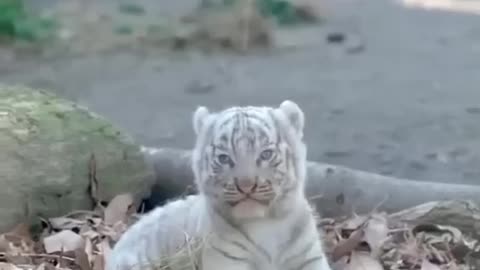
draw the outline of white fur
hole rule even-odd
[[[234,223],[216,208],[215,200],[207,195],[203,187],[205,181],[197,178],[207,177],[201,170],[201,163],[196,161],[202,160],[202,153],[197,153],[206,139],[206,128],[211,125],[218,114],[210,114],[205,106],[198,108],[193,116],[193,126],[198,139],[193,154],[193,168],[200,193],[167,204],[152,211],[144,216],[123,235],[107,260],[106,270],[128,270],[148,263],[162,264],[161,258],[171,256],[184,246],[186,238],[190,237],[201,240],[202,246],[196,257],[200,270],[330,270],[316,226],[313,213],[304,195],[303,186],[305,176],[306,152],[301,141],[303,135],[304,115],[300,108],[293,101],[286,101],[273,111],[290,142],[294,144],[295,159],[299,167],[297,173],[298,189],[286,194],[283,200],[266,208],[255,205],[249,201],[233,210]],[[195,269],[192,265],[173,266],[167,269]],[[259,110],[259,116],[264,112]],[[317,257],[322,259],[312,260]]]
[[[298,134],[301,139],[303,137],[304,121],[304,114],[297,104],[289,100],[287,100],[281,103],[279,108],[285,115],[290,123],[290,124]]]
[[[197,108],[193,115],[193,125],[196,136],[197,135],[200,133],[205,124],[206,120],[206,119],[209,115],[209,112],[207,108],[203,106],[201,106]]]

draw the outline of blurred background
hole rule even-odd
[[[6,84],[21,84],[49,90],[79,103],[104,116],[134,136],[138,142],[147,146],[189,148],[193,145],[191,114],[198,105],[205,105],[214,110],[234,105],[277,105],[286,98],[296,101],[306,113],[306,137],[310,160],[332,163],[391,176],[443,182],[458,182],[476,184],[480,175],[480,19],[480,1],[334,0],[209,0],[0,0],[0,82]]]

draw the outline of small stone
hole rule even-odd
[[[480,114],[480,107],[469,107],[465,109],[466,112],[470,114]]]
[[[324,155],[329,158],[339,158],[348,157],[352,155],[351,151],[347,151],[349,150],[345,151],[328,151],[324,152]]]
[[[328,167],[325,172],[327,176],[330,175],[332,175],[335,171],[333,168],[329,167]]]
[[[338,32],[332,32],[334,33],[330,33],[327,35],[327,39],[328,43],[334,43],[338,44],[343,43],[346,39],[345,34]]]
[[[215,89],[215,85],[210,83],[203,82],[197,81],[193,81],[186,87],[185,92],[192,94],[207,94],[211,92]]]
[[[339,205],[343,205],[345,202],[345,195],[342,193],[341,193],[337,195],[336,198],[336,203]]]
[[[413,161],[409,162],[409,167],[410,167],[418,171],[424,171],[428,169],[428,166],[425,164],[419,161]]]

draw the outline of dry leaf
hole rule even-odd
[[[348,263],[343,270],[384,270],[383,266],[380,263],[380,262],[364,252],[352,252],[352,254]]]
[[[97,254],[94,261],[92,270],[104,270],[105,268],[105,256],[102,254]]]
[[[121,194],[114,197],[105,210],[104,215],[104,220],[105,224],[110,225],[116,224],[121,221],[126,222],[127,217],[132,214],[132,209],[134,205],[134,200],[132,195],[128,193],[124,193],[126,194]]]
[[[38,265],[35,269],[36,270],[46,270],[46,263],[42,263]]]
[[[105,269],[105,258],[108,258],[111,252],[111,248],[110,246],[107,238],[105,238],[97,245],[98,253],[94,258],[92,270],[101,270]]]
[[[382,247],[385,242],[388,238],[389,229],[386,215],[380,214],[373,214],[367,223],[367,225],[364,230],[365,231],[364,240],[370,246],[371,252],[373,257],[377,257],[380,255]]]
[[[331,256],[333,261],[336,261],[347,255],[355,249],[361,242],[364,237],[364,232],[363,230],[359,230],[354,232],[353,232],[347,240],[344,240],[337,244],[337,246],[333,249],[332,254]]]
[[[109,244],[107,239],[103,239],[103,241],[99,244],[98,248],[100,253],[104,255],[104,257],[108,257],[110,256],[111,250],[110,244]]]
[[[9,252],[10,248],[10,242],[6,239],[5,235],[0,235],[0,252]]]
[[[85,245],[85,240],[79,235],[69,230],[65,230],[60,232],[44,238],[43,241],[45,249],[47,253],[60,252],[64,252],[73,251],[80,248],[83,249]]]
[[[85,248],[84,250],[88,260],[89,264],[91,265],[94,259],[93,250],[93,245],[90,239],[86,238],[85,241]]]
[[[16,235],[26,240],[32,241],[32,236],[30,232],[29,227],[26,223],[20,223],[18,224],[7,234]]]
[[[0,262],[0,270],[20,270],[22,269],[18,267],[11,263],[8,263]]]
[[[354,214],[353,217],[350,218],[343,222],[342,227],[345,230],[356,230],[360,228],[361,225],[365,223],[368,217],[361,215]]]
[[[23,256],[20,254],[28,253],[32,253],[34,248],[34,242],[28,236],[24,236],[16,235],[11,232],[1,235],[0,236],[0,251],[4,252],[4,256],[5,260],[9,263],[18,264],[32,264],[32,259],[28,257]]]
[[[438,265],[432,264],[429,260],[425,259],[423,259],[421,267],[421,270],[441,270],[441,269]]]
[[[335,261],[334,260],[331,264],[332,269],[339,270],[345,270],[347,266],[349,259],[349,258],[350,257],[344,256],[339,259]]]
[[[76,250],[75,251],[75,263],[79,266],[81,270],[91,270],[91,265],[88,257],[84,249],[78,249]]]
[[[69,229],[80,227],[86,223],[86,221],[84,220],[80,220],[72,218],[62,217],[58,217],[56,218],[52,218],[48,219],[49,222],[52,227],[52,228],[56,229],[65,230],[71,230]]]

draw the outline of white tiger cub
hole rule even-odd
[[[199,193],[167,204],[152,211],[144,216],[122,236],[107,259],[107,270],[139,269],[149,263],[162,264],[162,260],[176,253],[180,248],[184,249],[188,237],[204,239],[196,266],[171,267],[162,269],[245,270],[330,270],[315,223],[313,212],[304,194],[306,167],[306,148],[303,142],[304,114],[295,102],[285,100],[278,108],[264,107],[233,107],[213,114],[205,107],[198,107],[193,116],[193,124],[196,135],[196,142],[192,155],[192,166]]]

